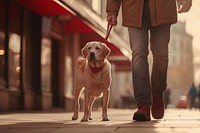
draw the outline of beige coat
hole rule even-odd
[[[116,15],[117,17],[119,10],[119,9],[122,4],[122,19],[123,17],[122,24],[124,26],[130,26],[141,27],[142,21],[143,8],[144,0],[107,0],[107,5],[106,10],[109,16],[110,15]],[[177,22],[177,14],[176,1],[174,0],[149,0],[149,4],[151,20],[151,25],[153,26],[157,26],[163,24],[172,24]]]

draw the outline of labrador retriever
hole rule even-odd
[[[102,120],[105,121],[109,121],[108,114],[107,116],[107,111],[108,107],[110,94],[111,78],[111,65],[109,61],[107,60],[107,56],[109,55],[111,50],[104,43],[100,42],[92,41],[93,42],[88,42],[81,51],[82,54],[84,58],[78,60],[78,65],[76,77],[75,97],[74,112],[72,119],[73,120],[77,120],[80,106],[79,99],[82,92],[84,89],[84,98],[85,104],[84,115],[81,121],[85,121],[92,120],[91,112],[92,110],[92,106],[96,98],[101,97],[103,98],[102,115]]]

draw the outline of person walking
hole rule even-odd
[[[106,11],[108,15],[106,20],[113,25],[117,25],[117,18],[119,11],[121,5],[122,7],[122,25],[128,28],[130,40],[130,45],[132,52],[132,74],[134,93],[136,99],[137,105],[137,110],[133,116],[133,120],[140,121],[151,121],[150,113],[150,109],[152,114],[153,118],[158,119],[162,119],[164,115],[163,93],[167,85],[166,80],[168,64],[168,45],[170,38],[170,25],[177,22],[177,12],[181,13],[189,11],[192,4],[192,0],[107,0]],[[147,58],[149,52],[148,48],[149,40],[151,45],[150,46],[153,56],[153,66],[151,76],[151,78],[149,74],[149,66]],[[176,1],[178,6],[178,11],[176,5]]]
[[[198,108],[200,111],[200,83],[198,86],[198,91],[197,95],[198,99]]]
[[[195,108],[195,101],[197,94],[197,89],[194,84],[195,83],[193,83],[188,92],[189,106],[189,107],[191,110],[194,106]]]

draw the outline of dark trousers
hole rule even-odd
[[[142,27],[138,28],[139,27],[128,27],[129,34],[130,40],[130,45],[132,52],[132,73],[133,83],[134,93],[136,100],[138,104],[142,103],[151,104],[151,95],[162,95],[164,90],[165,90],[167,85],[166,80],[167,76],[168,60],[168,45],[170,38],[170,24],[166,25],[162,25],[153,27],[151,25],[149,12],[148,1],[145,1],[144,6],[143,14]],[[152,60],[152,65],[149,65],[148,61],[149,49],[149,42],[150,44],[150,48],[152,52],[153,59]]]

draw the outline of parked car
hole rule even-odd
[[[180,98],[176,105],[176,108],[182,108],[186,109],[188,107],[187,96],[180,96]]]

